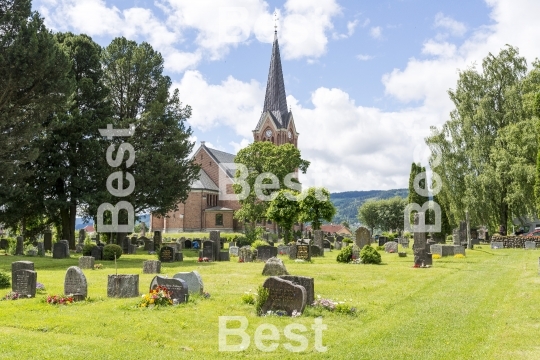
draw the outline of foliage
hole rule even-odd
[[[32,255],[37,254],[38,249],[32,243],[28,243],[24,248],[24,251],[25,255],[30,256],[34,256]]]
[[[371,229],[371,234],[373,235],[374,228],[376,228],[379,224],[378,204],[380,204],[375,200],[368,200],[361,205],[358,209],[358,218],[361,223],[367,227]]]
[[[108,244],[103,247],[103,251],[102,258],[104,260],[114,260],[116,254],[116,259],[120,258],[122,254],[122,249],[119,245],[113,244]]]
[[[0,271],[0,288],[6,288],[10,287],[11,284],[10,279],[10,275],[2,271]]]
[[[83,256],[91,256],[91,255],[93,248],[97,246],[97,245],[92,243],[90,244],[84,244],[82,252]]]
[[[239,236],[236,240],[236,243],[238,247],[246,246],[247,245],[251,245],[247,237],[243,236]]]
[[[143,295],[141,300],[138,306],[141,307],[153,307],[166,306],[173,305],[173,301],[171,297],[171,293],[166,286],[157,286],[152,290],[148,293]]]
[[[383,232],[381,235],[388,238],[388,241],[394,241],[394,240],[398,235],[399,237],[399,234],[391,232]]]
[[[253,305],[257,302],[256,301],[257,294],[252,292],[250,289],[249,291],[244,293],[241,298],[243,303],[251,305]]]
[[[533,213],[535,209],[533,190],[538,142],[535,130],[538,122],[526,101],[539,90],[538,66],[526,77],[527,67],[525,58],[519,56],[517,48],[508,45],[496,55],[490,54],[483,59],[481,72],[473,66],[461,72],[455,89],[447,91],[455,107],[450,114],[450,118],[440,130],[432,126],[432,135],[425,140],[431,150],[430,166],[441,177],[442,183],[438,199],[447,211],[450,224],[456,226],[465,216],[465,211],[469,212],[471,224],[487,224],[494,229],[503,224],[508,228],[511,218]]]
[[[298,191],[301,189],[296,176],[290,176],[295,173],[295,169],[299,169],[302,173],[306,172],[309,165],[309,161],[301,159],[300,151],[292,144],[276,145],[270,142],[254,142],[245,148],[241,149],[237,154],[234,160],[236,164],[243,165],[248,171],[247,177],[243,179],[249,186],[248,188],[237,183],[233,185],[234,190],[236,194],[240,194],[244,191],[246,196],[239,200],[241,207],[235,214],[235,218],[244,220],[246,222],[255,222],[263,220],[276,190],[290,188]],[[265,189],[256,186],[256,180],[258,176],[264,174],[271,174],[276,177],[273,180],[267,176],[262,180],[262,184],[273,184],[272,188]],[[240,169],[236,169],[236,178],[240,179],[242,173]]]
[[[342,248],[340,252],[337,256],[336,261],[337,259],[337,262],[345,263],[349,263],[351,261],[352,257],[352,247],[350,246],[346,246]]]
[[[407,200],[396,196],[392,198],[379,201],[378,205],[379,227],[384,230],[404,230],[403,215]]]
[[[361,250],[360,254],[360,258],[363,264],[380,264],[381,262],[381,255],[374,248],[369,245],[365,245],[363,249]]]
[[[329,299],[321,298],[319,295],[316,300],[311,305],[315,310],[318,308],[326,310],[331,312],[335,312],[341,314],[356,315],[356,308],[342,301],[340,302]]]
[[[441,257],[441,255],[437,254],[432,254],[432,259],[440,259]]]
[[[269,243],[263,240],[255,240],[251,245],[252,248],[255,249],[256,249],[261,246],[269,246]]]
[[[353,240],[351,238],[347,237],[346,236],[343,240],[344,243],[353,243]]]
[[[268,298],[269,294],[269,289],[262,287],[264,286],[259,286],[257,290],[257,295],[255,305],[255,307],[257,315],[261,316],[262,314],[262,307],[265,303]]]
[[[300,213],[300,207],[297,198],[298,192],[290,189],[281,189],[272,199],[266,213],[266,218],[275,221],[281,226],[284,231],[284,243],[287,244],[291,239],[291,232],[294,224],[297,223]]]
[[[309,189],[303,191],[298,197],[299,201],[300,213],[299,219],[303,222],[310,222],[313,230],[319,230],[323,220],[331,221],[335,214],[336,210],[330,199],[330,194],[327,189],[323,188],[310,187]]]
[[[72,296],[58,295],[50,295],[46,297],[46,302],[50,304],[57,305],[65,305],[70,304],[74,302],[74,298]]]
[[[254,226],[254,227],[250,224],[245,224],[244,234],[245,240],[245,244],[241,246],[247,245],[251,245],[256,240],[261,238],[263,233],[264,233],[264,228],[260,226]],[[238,241],[240,242],[241,239],[239,237]],[[242,240],[242,243],[244,243],[244,240]]]

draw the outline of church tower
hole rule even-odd
[[[280,145],[290,143],[298,148],[298,137],[299,133],[296,130],[292,113],[287,107],[286,94],[284,84],[277,33],[277,28],[274,33],[274,38],[266,91],[263,109],[261,116],[253,133],[254,141],[270,141],[276,145]]]

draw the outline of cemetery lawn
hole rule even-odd
[[[62,294],[64,277],[68,266],[78,265],[76,253],[69,259],[59,259],[0,255],[0,269],[11,274],[11,262],[21,260],[34,261],[38,282],[45,284],[46,290],[37,294],[36,298],[0,302],[0,358],[35,359],[210,359],[214,358],[345,359],[540,359],[540,277],[538,273],[538,259],[540,252],[516,249],[490,250],[487,244],[480,249],[467,251],[467,257],[434,259],[432,269],[414,269],[411,249],[405,258],[382,253],[383,265],[340,264],[336,262],[337,251],[326,253],[324,258],[314,258],[313,263],[297,263],[281,256],[290,274],[315,277],[315,295],[351,304],[357,308],[357,316],[307,310],[299,318],[271,317],[256,317],[254,306],[241,303],[241,297],[244,292],[256,290],[267,277],[261,276],[264,263],[238,263],[235,257],[229,262],[197,263],[195,251],[184,251],[185,262],[162,263],[162,274],[171,277],[177,272],[197,270],[202,276],[205,288],[212,296],[207,299],[192,295],[189,302],[178,306],[154,309],[138,308],[139,298],[115,299],[106,297],[107,275],[115,273],[114,262],[98,261],[104,268],[99,270],[84,270],[88,283],[89,300],[69,305],[49,305],[44,300],[47,295]],[[219,352],[218,333],[219,316],[245,316],[250,323],[246,331],[251,339],[249,347],[241,352]],[[123,255],[118,261],[118,274],[140,274],[140,294],[145,293],[154,275],[142,274],[142,261],[156,258],[140,250],[138,255]],[[276,325],[280,333],[278,350],[267,354],[257,348],[253,337],[257,327],[264,323]],[[305,325],[308,344],[307,351],[292,354],[283,347],[286,342],[298,347],[298,342],[287,339],[283,333],[285,326],[294,323]],[[322,345],[327,347],[326,353],[315,350],[314,320],[320,313],[327,328],[323,333]],[[240,337],[227,338],[228,345],[240,343]],[[0,289],[1,297],[11,289]],[[230,328],[239,326],[237,322],[228,324]]]

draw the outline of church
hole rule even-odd
[[[202,140],[200,146],[191,159],[201,167],[198,180],[192,183],[188,197],[185,202],[178,204],[178,209],[168,213],[166,217],[151,215],[150,222],[151,231],[159,231],[163,233],[196,232],[215,230],[226,232],[241,231],[242,225],[234,216],[234,212],[241,207],[232,189],[233,180],[235,173],[233,164],[235,155],[207,147]],[[290,143],[297,147],[299,134],[296,130],[293,115],[287,104],[277,34],[275,30],[263,110],[253,132],[253,141],[269,141],[277,145]],[[268,231],[276,232],[276,225],[269,222],[265,225]]]

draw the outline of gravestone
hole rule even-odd
[[[289,246],[281,244],[277,247],[277,251],[279,255],[289,255]]]
[[[203,246],[202,255],[203,258],[208,258],[208,260],[213,261],[215,260],[214,255],[214,244],[212,241],[208,240],[203,242]]]
[[[189,293],[203,294],[204,290],[204,286],[201,275],[196,271],[192,271],[190,272],[181,272],[174,275],[173,278],[182,280],[186,282]]]
[[[240,249],[236,246],[230,246],[229,249],[229,254],[232,256],[238,256],[239,250]]]
[[[12,291],[17,292],[20,296],[25,297],[35,297],[36,292],[37,274],[35,271],[26,269],[20,269],[13,272],[12,279]]]
[[[86,237],[86,233],[85,229],[80,229],[79,232],[78,243],[83,244],[84,244],[84,243]]]
[[[404,237],[399,240],[401,240],[400,243],[404,249],[408,249],[409,247],[409,238],[405,237]]]
[[[290,281],[295,284],[303,286],[306,292],[306,305],[312,305],[314,301],[314,278],[310,277],[301,276],[287,275],[278,276],[285,280]]]
[[[161,261],[157,260],[148,260],[143,262],[143,274],[159,274],[161,271]]]
[[[139,275],[137,274],[135,275],[108,275],[107,294],[108,297],[123,298],[139,297]]]
[[[24,255],[24,241],[22,236],[18,236],[16,239],[16,248],[15,255]]]
[[[432,255],[434,254],[430,253],[426,253],[425,261],[425,265],[433,266],[432,265],[433,263],[432,259]]]
[[[154,242],[153,240],[147,239],[148,240],[144,240],[144,250],[147,251],[153,251],[154,249]]]
[[[323,243],[323,247],[324,251],[330,251],[331,249],[331,242],[328,240],[324,240]]]
[[[372,244],[371,243],[371,237],[370,233],[368,229],[364,227],[360,227],[356,230],[355,235],[355,243],[358,247],[362,249],[364,246]]]
[[[122,248],[123,254],[129,254],[130,239],[127,236],[123,238],[122,243]]]
[[[104,249],[100,246],[96,246],[92,248],[91,252],[91,256],[97,261],[99,260],[100,262],[102,259],[102,249]]]
[[[461,254],[465,256],[465,246],[461,246],[455,245],[453,246],[454,250],[454,255]]]
[[[130,243],[133,245],[137,245],[138,241],[137,237],[136,236],[132,236],[130,239]]]
[[[307,298],[304,286],[296,285],[290,281],[289,281],[273,276],[268,278],[263,282],[263,287],[269,289],[269,294],[267,299],[263,305],[261,310],[263,314],[267,313],[269,310],[274,311],[279,311],[277,310],[285,311],[290,316],[295,312],[302,313],[305,307]]]
[[[327,240],[331,243],[334,243],[335,239],[334,236],[328,236]]]
[[[323,250],[319,246],[315,245],[310,245],[310,252],[312,257],[315,257],[322,256]]]
[[[293,260],[296,260],[297,258],[297,246],[299,245],[293,244],[291,243],[289,246],[289,258]]]
[[[44,247],[45,251],[52,251],[52,231],[50,230],[44,230]]]
[[[154,245],[154,251],[158,251],[156,250],[161,246],[162,240],[161,232],[159,231],[154,231],[153,241]]]
[[[266,261],[265,265],[263,269],[262,275],[266,276],[270,276],[289,275],[282,260],[276,257],[272,257]]]
[[[492,241],[491,244],[491,249],[502,249],[504,248],[504,244],[501,240],[501,242],[496,241]]]
[[[397,253],[398,251],[398,243],[394,242],[395,241],[391,241],[386,243],[385,244],[385,252],[390,253]]]
[[[209,232],[209,238],[213,245],[213,260],[216,261],[220,261],[220,254],[221,244],[220,231],[219,231],[214,230]]]
[[[176,252],[174,255],[175,262],[176,261],[182,262],[183,260],[183,253],[181,252]]]
[[[187,249],[191,249],[192,247],[192,241],[190,240],[185,240],[184,244],[184,248]]]
[[[239,250],[239,261],[242,262],[252,262],[254,259],[254,253],[250,246],[249,245],[247,246],[241,247]]]
[[[334,249],[337,250],[341,250],[342,248],[342,242],[340,241],[335,240],[337,241],[334,244]]]
[[[430,251],[432,254],[436,254],[442,257],[449,256],[453,256],[454,254],[454,245],[439,244],[435,244],[430,246]]]
[[[7,249],[9,245],[9,243],[7,239],[0,239],[0,249],[4,250],[8,250]]]
[[[362,249],[355,244],[352,247],[352,258],[353,260],[358,259],[360,259],[360,253]]]
[[[171,297],[175,302],[179,303],[183,303],[188,301],[189,295],[189,291],[187,282],[181,279],[177,278],[166,278],[158,275],[153,278],[150,285],[150,291],[159,286],[165,286],[171,293]]]
[[[86,278],[84,274],[80,268],[75,266],[70,266],[67,270],[65,277],[64,284],[64,295],[72,295],[75,301],[84,300],[87,296],[87,282]],[[94,258],[90,257],[92,260]]]
[[[384,236],[379,236],[378,241],[378,246],[383,246],[388,242],[388,238]]]
[[[29,270],[34,271],[34,262],[28,261],[15,261],[17,262],[12,262],[11,267],[12,279],[16,278],[15,277],[15,272],[19,270]]]
[[[95,258],[91,256],[83,256],[78,259],[79,268],[84,269],[92,269],[94,268]]]
[[[311,246],[306,244],[300,244],[302,245],[297,245],[295,246],[296,250],[296,255],[295,259],[299,259],[307,261],[311,261],[311,255],[312,257],[311,250]]]
[[[313,235],[314,236],[313,241],[313,245],[315,245],[319,247],[319,249],[323,249],[324,243],[324,236],[323,231],[319,230],[314,230]],[[318,255],[312,254],[312,256],[323,256],[324,254],[325,253],[321,254],[319,253]]]
[[[162,262],[174,262],[174,257],[175,251],[173,247],[168,246],[164,246],[160,248],[159,256],[159,260]]]
[[[414,245],[413,243],[414,261],[415,267],[425,266],[427,250],[426,247],[427,243],[426,234],[425,232],[414,232]],[[414,216],[414,224],[418,226],[420,224],[425,224],[425,212],[417,212]]]
[[[38,256],[45,256],[45,254],[44,243],[42,242],[38,242],[37,245],[38,252]]]
[[[219,261],[230,261],[230,255],[228,251],[220,251],[219,256]]]
[[[525,241],[525,249],[536,249],[536,242],[532,241]]]
[[[53,258],[58,259],[70,258],[69,257],[69,245],[67,240],[61,240],[53,244]]]
[[[145,222],[141,222],[140,233],[141,237],[145,237],[147,229],[146,228],[146,224]]]
[[[262,245],[264,246],[259,246],[257,249],[257,259],[262,261],[266,261],[271,258],[277,256],[277,248],[272,246]]]

